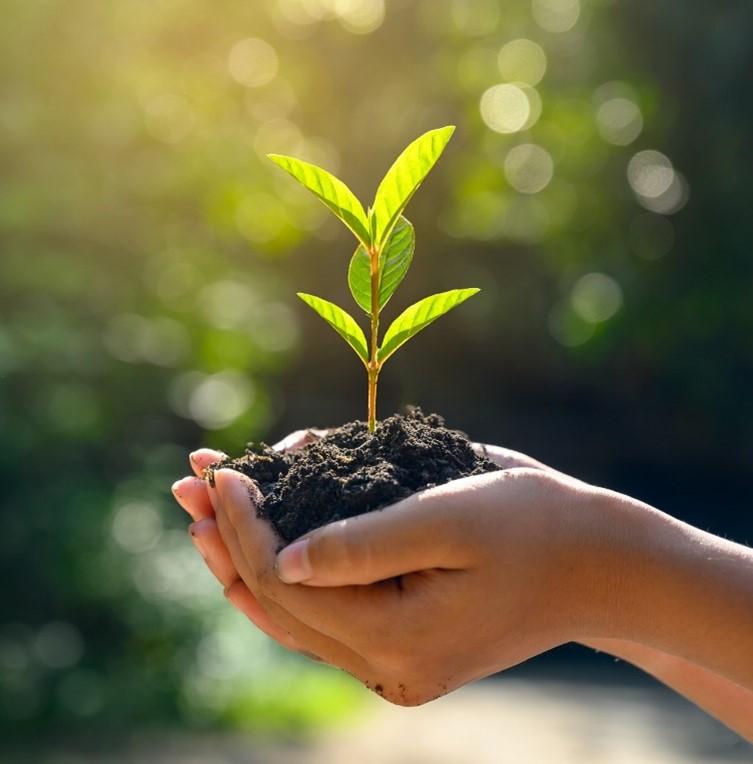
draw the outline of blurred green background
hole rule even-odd
[[[289,733],[342,716],[364,697],[349,679],[284,655],[232,613],[188,544],[185,517],[169,497],[169,484],[186,471],[186,452],[202,443],[237,453],[250,438],[272,440],[299,426],[339,424],[365,415],[365,378],[346,346],[293,296],[302,289],[351,307],[345,276],[352,240],[327,211],[263,158],[270,151],[307,157],[339,175],[366,201],[392,159],[419,132],[449,123],[459,125],[449,150],[407,211],[417,230],[417,258],[388,316],[425,294],[453,287],[481,286],[483,293],[395,357],[381,379],[381,415],[415,402],[480,440],[510,445],[592,481],[635,494],[697,524],[744,541],[753,538],[750,483],[753,449],[753,274],[751,205],[753,22],[747,3],[688,4],[687,0],[268,0],[257,2],[194,0],[4,0],[0,40],[0,468],[6,477],[1,506],[0,736],[23,737],[41,730],[118,729],[132,725],[244,726]]]

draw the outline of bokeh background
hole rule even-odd
[[[338,424],[365,415],[365,379],[347,347],[293,296],[302,289],[352,307],[344,273],[353,246],[349,234],[315,201],[263,158],[266,152],[290,153],[324,165],[366,200],[399,150],[422,131],[449,123],[459,126],[449,149],[407,211],[417,230],[417,258],[389,314],[432,291],[478,285],[483,293],[393,358],[381,381],[380,414],[414,402],[481,440],[515,447],[576,475],[638,496],[696,524],[744,542],[753,540],[750,463],[753,456],[753,218],[751,208],[753,18],[745,2],[566,0],[127,0],[4,0],[0,38],[0,468],[5,477],[0,538],[0,738],[18,743],[48,735],[113,734],[134,728],[241,729],[291,737],[333,722],[368,701],[350,679],[283,654],[231,612],[194,554],[168,486],[186,470],[186,452],[202,443],[237,453],[247,440],[273,439],[301,426]],[[570,672],[634,682],[630,671],[568,648],[532,663],[540,673]]]

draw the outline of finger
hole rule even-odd
[[[300,631],[325,637],[325,650],[330,641],[337,644],[339,650],[356,651],[364,636],[376,634],[387,616],[388,604],[385,590],[360,587],[315,590],[299,586],[289,586],[281,581],[274,570],[275,550],[279,548],[280,541],[269,524],[258,517],[251,497],[258,491],[254,483],[244,476],[231,470],[223,469],[215,473],[216,506],[219,531],[240,574],[263,605],[277,622],[286,626],[303,645],[307,644],[299,637]],[[311,650],[331,663],[329,656],[316,649]]]
[[[206,448],[201,448],[189,454],[189,461],[194,472],[197,476],[203,478],[205,470],[210,466],[227,458],[227,455],[219,451]]]
[[[198,521],[204,518],[214,516],[214,511],[211,505],[204,480],[194,476],[189,476],[176,481],[172,487],[172,492],[179,505],[188,512],[194,521]]]
[[[293,650],[299,649],[293,638],[273,621],[239,576],[238,572],[223,541],[220,537],[216,522],[213,518],[207,518],[190,525],[189,530],[194,545],[205,560],[210,570],[222,585],[226,598],[263,632],[287,648]]]
[[[239,578],[239,574],[220,535],[215,518],[206,518],[190,525],[189,530],[194,545],[205,560],[209,568],[225,589],[232,585]]]
[[[489,500],[485,488],[499,481],[504,472],[493,472],[455,481],[411,496],[389,507],[328,525],[291,544],[279,553],[277,559],[278,574],[286,582],[304,583],[310,586],[333,587],[368,584],[417,571],[433,569],[461,569],[471,563],[472,550],[468,540],[479,513],[471,513],[470,507],[481,509]]]
[[[311,428],[303,430],[298,430],[291,433],[273,446],[274,449],[280,451],[294,451],[304,446],[319,440],[327,434],[328,430],[324,429]]]
[[[473,443],[473,449],[479,456],[483,456],[489,459],[503,469],[508,469],[521,467],[526,468],[532,468],[546,470],[551,470],[548,466],[529,456],[520,452],[498,446],[478,443]]]
[[[258,628],[268,636],[283,646],[290,650],[301,652],[301,648],[295,639],[284,629],[275,623],[247,586],[241,579],[237,578],[231,585],[224,590],[225,597]]]
[[[255,485],[243,476],[226,469],[217,471],[215,483],[220,495],[216,503],[218,527],[236,566],[253,594],[275,622],[291,634],[302,650],[309,652],[355,676],[369,688],[391,701],[405,705],[426,701],[437,688],[425,684],[423,677],[407,670],[402,649],[396,649],[385,636],[385,624],[395,624],[396,629],[404,629],[394,617],[396,606],[410,602],[410,597],[396,596],[397,587],[345,587],[334,589],[316,589],[282,584],[271,570],[277,539],[270,525],[258,518],[248,492],[256,490]],[[236,510],[238,526],[234,526],[225,510],[230,504],[238,504]],[[408,650],[422,652],[427,648],[420,640],[410,639]],[[388,593],[391,597],[383,603],[367,595]],[[363,633],[364,615],[370,616],[367,632]],[[353,593],[364,595],[362,600],[350,598]],[[251,521],[248,527],[241,525],[245,518]]]
[[[231,556],[250,592],[268,614],[273,623],[277,624],[297,644],[298,650],[343,669],[368,683],[371,671],[367,662],[353,650],[325,634],[321,633],[302,622],[276,602],[266,597],[261,592],[261,585],[255,574],[253,566],[246,558],[235,530],[219,504],[218,526]]]

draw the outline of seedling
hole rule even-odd
[[[415,250],[415,227],[401,214],[444,150],[454,131],[454,125],[427,132],[408,146],[394,163],[378,186],[373,204],[367,211],[349,188],[341,181],[323,169],[295,158],[273,154],[267,156],[321,200],[355,235],[358,245],[350,261],[348,276],[349,287],[355,302],[370,317],[370,342],[352,316],[332,302],[306,293],[298,293],[299,297],[325,320],[351,347],[365,366],[368,379],[368,425],[370,433],[375,431],[378,378],[384,364],[398,348],[435,320],[478,292],[477,288],[455,289],[426,297],[408,308],[389,325],[380,345],[378,337],[381,312],[407,273]]]

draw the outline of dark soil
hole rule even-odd
[[[445,427],[443,418],[435,414],[425,415],[417,408],[404,415],[396,415],[379,422],[374,434],[370,435],[365,422],[352,422],[330,431],[326,435],[295,452],[283,454],[263,444],[249,444],[243,456],[213,466],[238,470],[256,481],[264,497],[257,513],[271,522],[285,541],[289,542],[325,524],[382,508],[413,493],[463,477],[500,469],[487,458],[477,455],[465,434]]]

